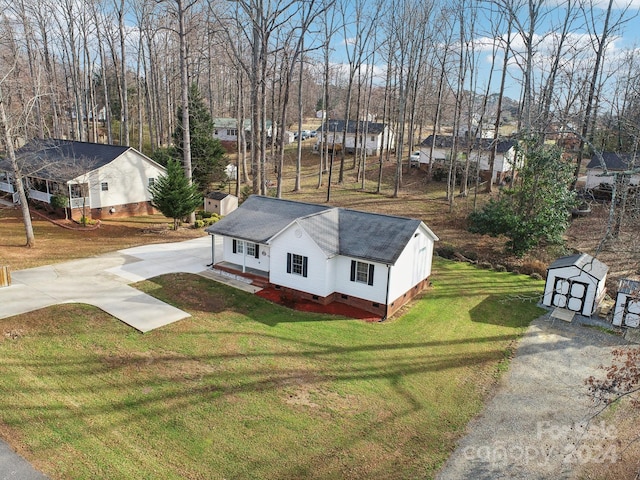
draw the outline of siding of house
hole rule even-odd
[[[386,297],[388,270],[387,266],[383,264],[370,262],[364,262],[374,265],[374,278],[373,285],[352,281],[350,280],[351,276],[351,264],[352,258],[340,256],[336,258],[335,283],[335,288],[336,292],[349,296],[357,297],[371,302],[375,302],[384,305]]]
[[[151,198],[148,188],[150,178],[157,178],[166,172],[159,165],[132,150],[129,150],[122,155],[106,165],[85,175],[80,176],[69,183],[83,183],[88,181],[90,204],[92,209],[107,208],[114,206],[121,206],[133,203],[150,202]],[[102,185],[105,181],[108,185],[108,191],[102,191]]]
[[[256,259],[255,256],[247,255],[243,253],[233,253],[233,239],[229,237],[223,237],[223,260],[239,265],[243,265],[248,268],[252,268],[264,271],[269,271],[270,267],[270,250],[269,246],[263,245],[256,245],[259,249],[259,258]],[[242,240],[235,240],[238,242],[242,242]]]
[[[271,245],[270,274],[270,282],[274,284],[315,295],[325,297],[333,293],[328,273],[330,269],[327,265],[328,261],[325,254],[304,230],[294,223],[279,235],[276,241]],[[307,258],[307,277],[287,272],[287,253],[300,255]]]
[[[406,293],[429,277],[431,273],[434,242],[424,229],[420,227],[406,246],[396,262],[391,268],[389,296],[389,304],[394,302]]]
[[[601,183],[606,184],[613,184],[614,180],[614,176],[612,175],[603,176],[603,170],[600,168],[593,168],[587,170],[587,178],[585,186],[588,189],[592,189],[598,187]],[[640,185],[640,175],[635,174],[631,175],[630,182],[631,185]]]

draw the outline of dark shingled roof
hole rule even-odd
[[[619,283],[618,292],[626,294],[638,294],[640,291],[640,281],[626,278],[620,280]]]
[[[462,149],[467,149],[472,139],[472,150],[476,150],[480,149],[485,151],[490,150],[493,146],[494,139],[483,138],[481,139],[476,138],[470,139],[467,137],[458,136],[457,141],[458,147]],[[439,148],[451,148],[453,143],[453,136],[449,135],[436,135],[434,147]],[[498,139],[497,144],[497,153],[503,153],[507,151],[516,144],[513,140]],[[434,141],[434,136],[430,134],[420,145],[424,147],[430,147]]]
[[[207,233],[224,235],[257,243],[269,243],[272,238],[295,221],[309,234],[328,257],[339,255],[390,264],[394,264],[410,239],[422,222],[418,220],[401,217],[364,212],[322,205],[311,204],[254,195],[250,197],[236,210],[207,229]],[[437,240],[436,236],[429,230],[430,234]]]
[[[634,163],[634,157],[630,154],[621,154],[613,152],[603,152],[602,155],[603,159],[608,170],[617,171],[624,171],[635,167],[636,168],[640,167],[640,159],[636,158]],[[602,168],[600,161],[597,155],[593,155],[587,167],[588,169]]]
[[[609,267],[595,258],[587,254],[583,253],[557,258],[548,268],[548,270],[567,267],[574,266],[595,278],[599,280],[603,279],[607,274]]]
[[[16,151],[16,156],[24,175],[45,179],[65,182],[88,172],[99,168],[109,163],[131,148],[129,147],[54,139],[34,139]],[[0,164],[0,168],[6,167],[10,163],[6,159]]]
[[[356,133],[356,126],[358,126],[358,131],[363,134],[366,128],[368,134],[378,134],[382,133],[385,127],[384,123],[369,122],[349,120],[347,127],[347,133]],[[345,125],[345,120],[330,120],[325,123],[324,128],[324,132],[340,132],[344,131]],[[317,132],[320,134],[322,127],[318,127]]]
[[[217,191],[213,191],[206,194],[206,198],[219,201],[222,200],[228,196],[229,196],[229,194],[224,192]]]

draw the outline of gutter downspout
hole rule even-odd
[[[387,319],[389,312],[389,294],[390,280],[391,266],[387,264],[387,285],[386,289],[385,308],[385,313],[384,317],[380,320],[381,322]]]

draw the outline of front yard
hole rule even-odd
[[[292,311],[195,275],[171,275],[138,284],[138,288],[191,313],[193,317],[148,334],[140,335],[96,308],[80,305],[64,305],[0,321],[0,435],[53,479],[64,478],[430,478],[445,460],[506,365],[515,341],[532,319],[542,314],[533,302],[512,300],[541,294],[543,283],[524,276],[480,270],[466,264],[436,260],[432,286],[401,315],[380,324]]]

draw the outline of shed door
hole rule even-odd
[[[562,308],[577,312],[581,312],[583,308],[588,288],[587,284],[582,282],[567,280],[569,279],[556,278],[554,288],[552,299],[552,306]]]
[[[625,307],[624,314],[624,324],[627,326],[636,328],[640,326],[640,300],[636,299],[632,299],[628,297]]]

